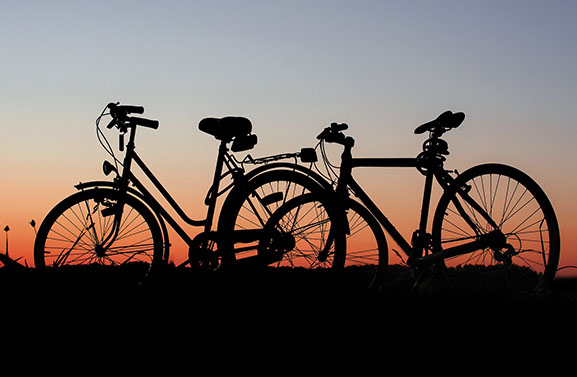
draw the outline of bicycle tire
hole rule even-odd
[[[459,294],[475,297],[482,294],[491,297],[512,297],[548,289],[554,278],[559,263],[560,245],[559,229],[554,209],[545,193],[533,179],[518,169],[503,164],[484,164],[469,169],[458,176],[452,187],[441,196],[433,220],[432,240],[434,252],[443,252],[443,249],[476,238],[456,208],[455,203],[463,204],[464,200],[456,195],[456,188],[470,187],[468,195],[477,201],[495,222],[506,237],[506,250],[481,249],[469,254],[443,260],[439,265],[447,281]],[[478,230],[486,233],[491,230],[487,220],[475,215],[479,213],[464,203],[463,208],[475,223]]]
[[[309,193],[292,199],[275,211],[267,223],[265,230],[266,238],[260,247],[260,252],[278,252],[276,248],[269,246],[276,238],[282,240],[288,237],[292,238],[292,249],[284,251],[283,258],[279,265],[310,268],[320,268],[347,269],[347,271],[354,271],[355,283],[369,289],[373,289],[376,294],[381,288],[388,263],[388,251],[385,235],[380,225],[369,210],[353,199],[347,199],[344,206],[336,205],[327,194]],[[344,230],[339,224],[340,210],[346,210],[347,222]]]
[[[387,241],[383,230],[379,222],[365,206],[350,197],[343,203],[336,204],[346,211],[346,223],[342,232],[345,239],[335,245],[335,268],[345,268],[350,273],[355,275],[354,282],[371,294],[376,295],[380,294],[384,287],[389,258]],[[332,211],[337,221],[341,218],[342,214]]]
[[[315,180],[304,173],[289,169],[275,169],[263,172],[253,177],[241,186],[237,186],[227,197],[222,206],[217,228],[219,234],[230,234],[236,230],[263,229],[271,215],[286,202],[293,198],[309,192],[320,193],[325,192],[325,188]],[[241,259],[248,258],[257,252],[258,240],[253,243],[253,251],[242,254],[231,254],[234,246],[230,241],[224,240],[217,247],[222,258],[221,264],[233,263]]]
[[[163,251],[163,238],[157,219],[144,203],[132,196],[122,194],[115,190],[106,188],[95,188],[75,193],[64,199],[51,210],[40,225],[34,246],[34,262],[37,269],[51,267],[100,265],[105,266],[118,266],[138,263],[147,265],[149,269],[161,263]],[[118,234],[110,247],[105,250],[101,244],[110,233],[115,216],[111,213],[111,209],[120,199],[124,204],[122,218]]]
[[[346,240],[346,247],[344,257],[338,259],[344,259],[344,266],[372,266],[384,270],[388,264],[388,248],[384,232],[380,224],[365,206],[354,200],[349,198],[346,203],[348,230]]]

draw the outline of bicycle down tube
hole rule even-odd
[[[367,208],[377,219],[406,254],[410,256],[412,252],[412,247],[389,220],[355,180],[351,174],[351,170],[345,169],[348,173],[345,181],[348,186]],[[348,163],[343,160],[343,164],[348,164],[351,169],[358,167],[416,167],[416,158],[350,158]]]

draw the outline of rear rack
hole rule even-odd
[[[244,164],[251,164],[255,165],[262,164],[267,164],[267,163],[284,159],[295,159],[300,158],[301,162],[309,163],[316,162],[317,160],[316,152],[314,148],[302,148],[300,152],[278,154],[276,155],[254,158],[249,154],[239,163]]]

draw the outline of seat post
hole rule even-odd
[[[205,231],[207,232],[211,230],[215,211],[217,197],[218,195],[224,160],[225,155],[228,150],[227,145],[226,147],[227,141],[226,140],[222,140],[219,147],[216,165],[212,184],[205,204],[209,207],[208,208],[205,226]]]

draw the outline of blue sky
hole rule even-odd
[[[139,102],[156,111],[165,123],[231,111],[250,115],[266,124],[311,121],[334,117],[361,121],[364,128],[380,127],[388,119],[412,125],[447,107],[458,108],[481,120],[500,120],[504,125],[521,121],[532,128],[546,120],[558,122],[560,127],[572,128],[562,120],[574,115],[576,78],[571,73],[577,62],[573,39],[577,32],[573,18],[577,12],[577,3],[569,1],[151,1],[12,1],[4,1],[1,23],[3,53],[2,104],[14,110],[2,111],[4,117],[17,112],[59,113],[58,119],[80,120],[83,116],[94,117],[95,110],[109,100]],[[538,118],[532,126],[524,118]]]
[[[252,120],[260,141],[254,155],[285,152],[313,145],[316,133],[331,121],[348,122],[358,145],[357,155],[414,156],[423,140],[412,134],[414,127],[448,109],[466,112],[467,118],[462,128],[447,136],[453,152],[451,163],[461,169],[476,163],[491,161],[507,162],[530,172],[547,190],[567,223],[577,212],[577,206],[567,199],[577,185],[575,140],[577,113],[577,47],[576,1],[444,1],[275,1],[14,1],[2,0],[0,7],[0,42],[2,47],[0,77],[0,118],[3,146],[0,156],[5,163],[3,197],[17,198],[0,206],[0,224],[14,222],[15,207],[26,208],[22,194],[39,196],[37,190],[41,180],[44,196],[36,208],[17,213],[38,219],[79,180],[102,178],[99,167],[104,156],[95,138],[94,119],[109,100],[146,106],[148,116],[161,120],[160,130],[140,133],[139,150],[177,196],[190,195],[192,185],[204,190],[208,185],[217,144],[197,130],[198,121],[206,116],[245,115]]]

